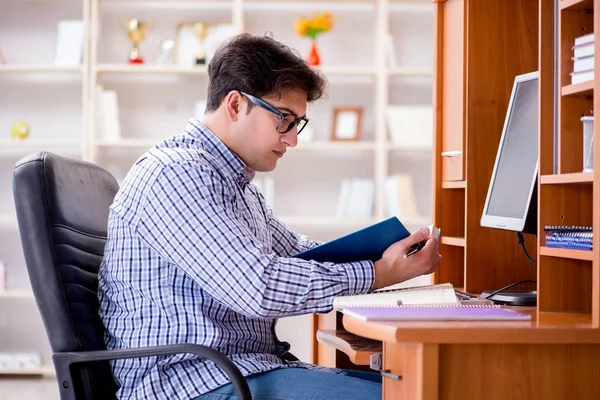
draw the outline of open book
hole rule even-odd
[[[386,249],[394,243],[408,237],[410,233],[396,216],[390,218],[315,247],[293,256],[306,260],[314,260],[318,262],[325,262],[342,263],[367,260],[375,261],[379,260]],[[433,235],[439,239],[440,234],[440,230],[431,224],[428,228]],[[424,243],[414,245],[417,250],[421,248]]]
[[[453,288],[452,284],[448,283],[415,287],[403,288],[398,288],[399,284],[380,289],[368,294],[359,295],[339,296],[335,297],[333,301],[333,306],[334,310],[341,310],[346,307],[395,307],[401,305],[459,305],[460,303]]]

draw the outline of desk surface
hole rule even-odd
[[[600,330],[592,327],[590,314],[556,313],[540,313],[540,320],[536,319],[536,311],[534,307],[519,307],[514,310],[532,315],[532,321],[429,321],[399,322],[366,322],[344,315],[343,324],[345,329],[354,334],[371,339],[387,342],[454,343],[600,343]]]

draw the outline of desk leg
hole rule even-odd
[[[439,356],[439,345],[435,344],[411,343],[384,343],[383,352],[384,357],[383,368],[392,374],[402,376],[400,380],[389,378],[383,378],[383,400],[438,400]]]

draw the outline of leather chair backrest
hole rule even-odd
[[[98,313],[98,271],[102,258],[107,235],[108,212],[120,185],[110,173],[92,163],[66,158],[45,151],[22,158],[16,165],[13,174],[13,191],[20,234],[27,268],[34,294],[53,352],[87,351],[106,349],[103,339],[104,327]],[[115,385],[108,362],[77,366],[74,376],[77,398],[94,399],[114,399]]]

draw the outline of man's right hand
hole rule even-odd
[[[438,251],[438,240],[432,236],[428,228],[422,228],[404,239],[393,244],[383,253],[382,258],[374,263],[375,275],[373,290],[399,283],[424,274],[429,274],[435,271],[438,267],[441,261],[441,256]],[[426,241],[425,246],[419,251],[407,258],[404,257],[412,245],[422,241]]]

